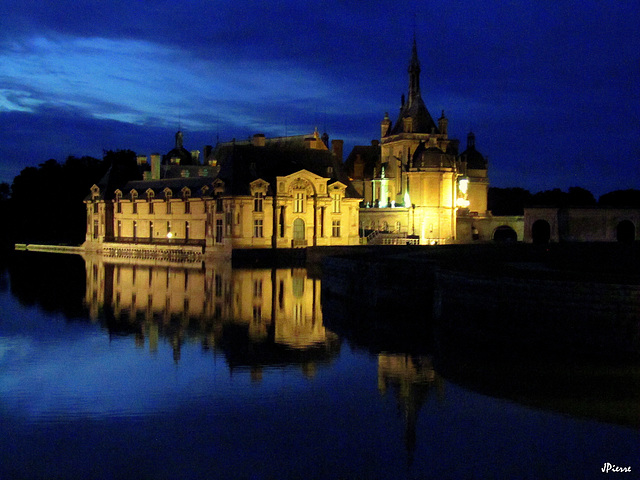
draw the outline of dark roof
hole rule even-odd
[[[206,195],[213,194],[212,185],[215,179],[214,177],[190,177],[186,178],[171,178],[156,180],[147,180],[129,181],[121,190],[125,196],[134,188],[140,197],[143,196],[148,189],[153,189],[155,196],[160,196],[166,187],[170,188],[174,197],[180,196],[183,188],[186,187],[191,190],[191,197],[198,197],[203,196],[202,187],[207,185],[208,189]]]
[[[355,146],[350,153],[345,162],[345,167],[349,175],[354,179],[354,165],[358,157],[364,162],[364,178],[369,179],[373,178],[376,165],[380,159],[380,145],[369,145],[367,146]]]
[[[484,156],[473,147],[468,147],[461,155],[461,159],[467,162],[467,169],[486,170],[487,168],[487,161]]]
[[[487,168],[487,161],[483,155],[475,149],[475,135],[473,132],[469,132],[467,139],[467,148],[461,155],[461,159],[467,162],[467,169],[486,170]]]
[[[330,178],[329,184],[339,181],[347,185],[346,196],[356,198],[360,197],[349,181],[343,163],[331,151],[311,149],[298,146],[269,143],[262,147],[245,144],[241,145],[226,144],[218,146],[214,154],[220,168],[219,178],[225,183],[226,192],[235,195],[250,195],[250,182],[260,178],[270,183],[270,188],[274,188],[277,176],[286,176],[301,170],[305,169],[317,175]]]
[[[401,108],[398,119],[395,124],[391,126],[389,135],[394,135],[402,133],[439,133],[438,128],[427,109],[419,93],[411,102],[406,102]],[[404,118],[412,118],[412,132],[404,132]]]

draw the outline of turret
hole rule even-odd
[[[385,114],[384,118],[381,123],[381,138],[387,136],[391,126],[391,120],[390,120],[388,112],[385,112]]]

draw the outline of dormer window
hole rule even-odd
[[[149,188],[146,192],[148,205],[148,213],[153,215],[154,211],[154,207],[153,200],[155,196],[155,193],[150,189]]]
[[[116,213],[121,214],[122,212],[122,207],[121,203],[122,197],[122,193],[119,189],[114,192],[115,194],[115,198],[114,200],[116,204]]]
[[[332,193],[332,212],[335,213],[340,213],[341,200],[341,196],[340,192],[336,192]]]
[[[172,193],[171,189],[167,188],[165,188],[163,192],[164,192],[165,199],[166,203],[166,212],[167,214],[171,214],[171,203],[170,201],[172,197]]]
[[[137,202],[138,195],[137,191],[133,190],[130,193],[130,197],[132,204],[132,212],[133,214],[137,214],[137,205],[136,200]]]
[[[255,192],[254,197],[254,211],[257,212],[262,212],[263,210],[263,200],[264,196],[263,192]]]

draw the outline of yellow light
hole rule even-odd
[[[461,178],[459,182],[459,190],[464,194],[466,194],[467,193],[469,180],[465,178]]]
[[[168,232],[166,236],[167,236],[168,239],[171,239],[173,235],[172,232]]]

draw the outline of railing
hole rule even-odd
[[[194,246],[205,246],[205,240],[193,239],[171,238],[172,239],[164,238],[155,239],[145,238],[121,237],[114,237],[113,240],[107,240],[110,242],[128,244],[151,245],[170,245],[181,246],[185,245]]]

